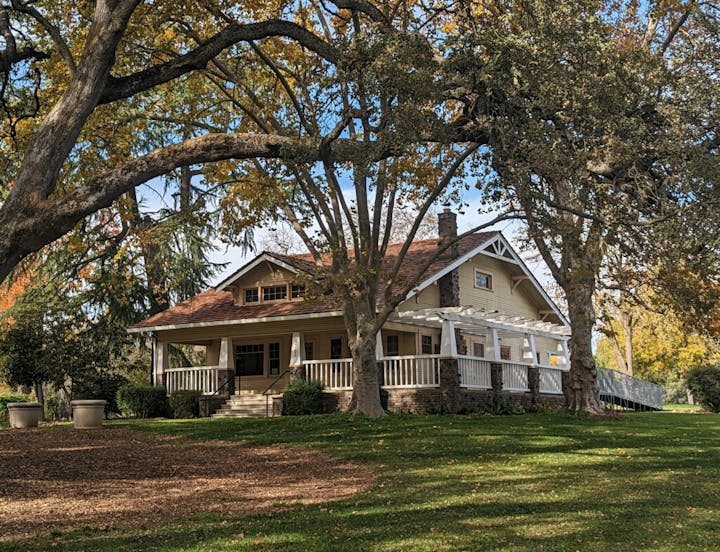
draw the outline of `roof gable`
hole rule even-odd
[[[410,291],[406,299],[410,299],[447,274],[478,255],[483,255],[518,265],[553,312],[565,326],[569,326],[569,322],[556,304],[550,297],[542,286],[502,233],[496,232],[489,236],[486,240],[461,254],[451,263],[434,273]]]
[[[215,288],[216,291],[221,291],[231,286],[255,269],[264,263],[268,263],[276,266],[295,274],[301,271],[300,267],[298,262],[293,262],[293,258],[287,256],[275,254],[264,250],[262,253],[244,265],[218,284]]]

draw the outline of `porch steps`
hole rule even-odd
[[[265,417],[272,414],[272,397],[267,397],[261,394],[256,394],[244,392],[231,396],[212,416],[213,418],[226,417]]]

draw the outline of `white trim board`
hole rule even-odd
[[[174,324],[137,328],[128,328],[127,333],[139,333],[168,330],[185,329],[220,326],[227,325],[235,325],[266,322],[278,322],[341,316],[343,315],[343,311],[330,311],[326,312],[294,315],[274,316],[228,320],[182,324]]]

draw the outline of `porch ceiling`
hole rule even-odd
[[[395,313],[390,320],[428,327],[441,327],[443,320],[452,321],[457,329],[472,331],[476,331],[480,328],[489,328],[525,334],[529,334],[567,341],[570,335],[570,328],[566,326],[517,316],[502,315],[497,312],[465,306],[466,307],[451,307],[433,308]]]

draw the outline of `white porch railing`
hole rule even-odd
[[[185,390],[192,390],[199,391],[205,395],[210,395],[218,391],[220,366],[208,366],[206,367],[190,367],[170,369],[165,371],[165,385],[168,396],[176,391]]]
[[[563,394],[562,387],[562,369],[545,368],[541,367],[539,370],[539,389],[540,393],[553,394]]]
[[[503,382],[503,389],[510,391],[529,391],[528,380],[528,365],[504,361],[502,362]]]
[[[441,355],[407,355],[381,358],[384,380],[383,388],[410,388],[439,387]],[[353,386],[353,362],[351,358],[344,359],[304,361],[306,379],[321,382],[327,390],[350,390]],[[460,354],[457,359],[460,379],[460,387],[472,389],[492,389],[490,366],[493,360]],[[498,361],[502,365],[503,379],[503,389],[507,391],[522,392],[529,392],[528,371],[529,364],[505,361]],[[539,368],[539,389],[541,393],[552,394],[562,394],[562,369],[544,366]]]
[[[348,390],[353,388],[353,362],[351,358],[345,358],[343,359],[321,360],[304,361],[305,373],[306,380],[317,381],[323,384],[325,388],[335,390]]]
[[[482,358],[464,355],[458,355],[458,369],[460,376],[460,387],[476,389],[492,389],[491,377],[490,361]]]
[[[440,355],[409,355],[407,356],[400,356],[384,357],[379,360],[383,363],[384,382],[383,388],[408,388],[439,387],[439,380]]]

